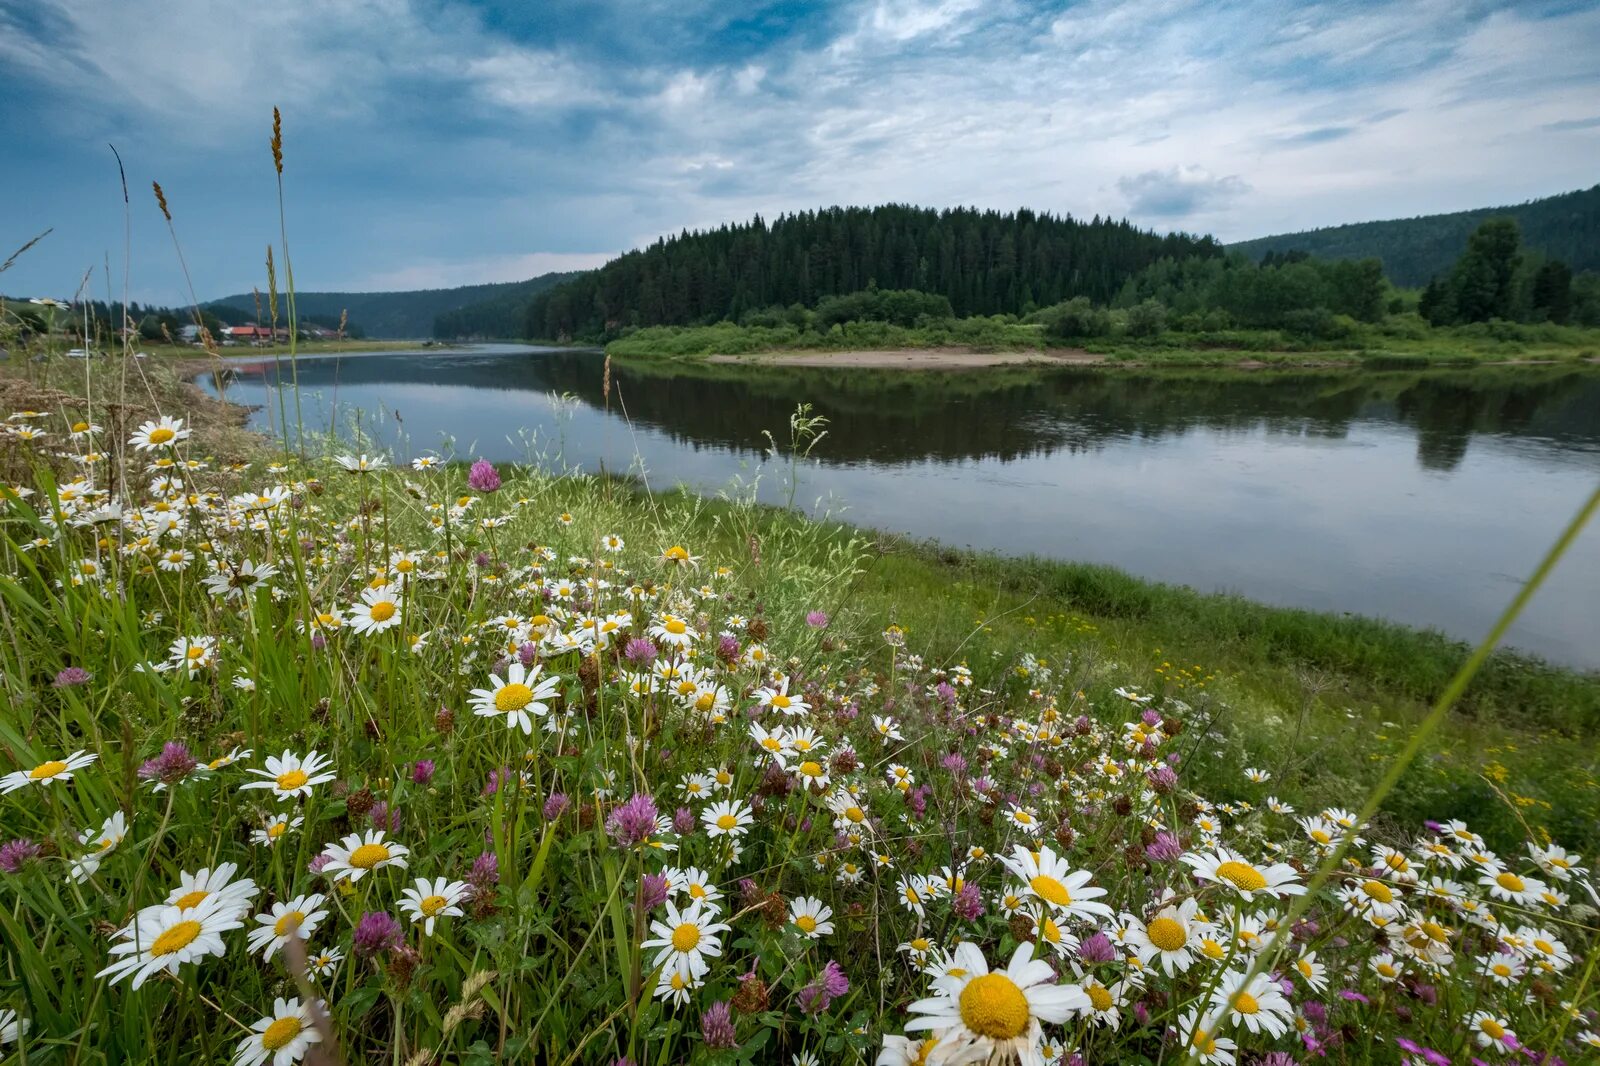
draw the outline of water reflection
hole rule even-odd
[[[689,370],[613,364],[610,406],[602,394],[601,356],[593,351],[487,348],[467,353],[371,355],[302,361],[298,368],[305,421],[320,428],[361,422],[401,457],[432,449],[448,434],[460,455],[525,459],[530,431],[571,464],[625,471],[641,458],[654,483],[717,489],[759,462],[768,429],[781,438],[796,401],[810,400],[832,424],[797,498],[829,497],[857,522],[975,547],[1110,563],[1150,577],[1312,608],[1376,614],[1477,639],[1600,474],[1600,371],[1567,367],[1381,373],[1269,372],[1250,374],[990,370],[961,374],[698,367]],[[1563,661],[1600,667],[1600,530],[1589,530],[1514,632],[1514,643]],[[276,422],[274,367],[268,362],[232,366],[230,397],[262,406],[256,425]],[[786,495],[770,477],[767,499]],[[552,403],[551,394],[570,394],[576,403]]]

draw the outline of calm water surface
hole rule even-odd
[[[466,351],[305,358],[297,368],[305,424],[347,432],[357,424],[402,459],[427,452],[500,461],[542,455],[547,465],[645,473],[653,486],[715,490],[757,474],[767,429],[783,440],[794,404],[806,399],[831,420],[830,431],[801,475],[796,500],[857,523],[982,549],[1112,564],[1142,576],[1288,605],[1374,615],[1479,640],[1600,475],[1600,373],[1580,368],[1378,373],[1141,374],[1077,370],[951,374],[724,368],[650,374],[614,365],[611,411],[603,406],[598,352],[483,345]],[[1512,632],[1512,643],[1562,663],[1600,668],[1600,527],[1590,526]],[[277,387],[272,361],[235,360],[227,372],[228,398],[257,406],[256,427],[277,426]],[[785,470],[766,469],[760,495],[780,503],[789,494]]]

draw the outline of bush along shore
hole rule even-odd
[[[208,429],[161,410],[100,409],[63,390],[6,420],[0,558],[0,930],[0,1050],[44,1062],[550,1062],[1025,1063],[1580,1062],[1600,1048],[1592,680],[1507,657],[1495,660],[1420,751],[1405,743],[1464,655],[1443,640],[1159,588],[1096,569],[943,554],[735,500],[646,493],[615,481],[424,457],[400,468],[373,454],[217,456]]]

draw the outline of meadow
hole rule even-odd
[[[1376,623],[1287,612],[1136,582],[1104,569],[957,554],[757,505],[747,491],[710,499],[566,472],[537,450],[515,467],[438,454],[403,465],[332,440],[263,441],[160,367],[118,359],[91,368],[53,360],[6,381],[0,567],[0,1054],[31,1063],[555,1062],[1025,1063],[1582,1062],[1598,1048],[1595,680]],[[766,478],[788,479],[825,429],[801,413],[775,432]]]

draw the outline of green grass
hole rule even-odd
[[[1139,581],[1104,568],[948,552],[728,497],[646,492],[631,483],[503,466],[499,488],[469,486],[464,468],[351,475],[323,456],[285,456],[258,439],[238,466],[213,459],[185,473],[177,492],[151,494],[151,458],[123,443],[150,409],[193,397],[169,374],[127,391],[135,405],[98,439],[103,486],[128,486],[121,520],[75,486],[68,425],[85,415],[109,425],[119,379],[95,380],[91,410],[68,372],[45,364],[20,386],[49,401],[49,444],[9,441],[1,483],[34,489],[0,518],[0,773],[55,773],[51,761],[85,749],[95,762],[0,797],[0,844],[26,838],[41,848],[0,877],[0,1006],[27,1019],[26,1062],[193,1063],[224,1061],[281,1013],[276,1000],[313,995],[327,1002],[324,1047],[353,1062],[786,1062],[806,1051],[828,1062],[870,1063],[931,987],[899,947],[921,938],[1001,964],[1019,950],[1052,954],[1042,895],[1008,916],[1006,896],[1030,891],[995,860],[969,861],[969,847],[1013,858],[1047,846],[1133,919],[1055,912],[1075,935],[1152,919],[1166,892],[1193,897],[1215,923],[1221,958],[1130,988],[1127,952],[1060,968],[1063,980],[1125,994],[1118,1030],[1074,1018],[1045,1032],[1094,1061],[1182,1061],[1163,1033],[1252,960],[1234,949],[1237,928],[1286,911],[1146,853],[1160,823],[1197,857],[1220,840],[1265,867],[1270,845],[1308,872],[1326,858],[1269,795],[1303,813],[1362,805],[1465,656],[1459,645],[1391,625],[1284,610]],[[1596,680],[1513,657],[1493,659],[1364,832],[1415,857],[1423,819],[1465,818],[1515,872],[1540,877],[1525,844],[1596,845]],[[1448,925],[1457,956],[1439,973],[1400,960],[1438,992],[1398,1013],[1370,967],[1380,935],[1333,894],[1367,883],[1364,873],[1312,896],[1305,942],[1277,941],[1260,958],[1283,971],[1309,950],[1367,1005],[1292,983],[1293,1004],[1326,1003],[1331,1062],[1374,1062],[1402,1035],[1464,1062],[1473,1010],[1496,1010],[1529,1046],[1581,1060],[1563,999],[1592,1010],[1596,928],[1583,910],[1489,904],[1510,924],[1536,923],[1578,961],[1538,978],[1549,998],[1487,984],[1475,970],[1494,942],[1452,907],[1393,880],[1409,915]],[[240,929],[221,929],[221,950],[142,985],[102,975],[117,931],[137,914],[176,932],[194,911],[144,910],[191,893],[184,877],[225,863],[251,882],[240,920],[253,929],[276,922],[268,906],[314,892],[325,896],[308,949],[342,955],[327,975],[304,973],[292,943],[265,959]],[[649,896],[644,877],[671,866],[722,893],[722,946],[682,1008],[661,1000],[651,922],[682,921]],[[551,684],[525,696],[547,705],[530,734],[472,709],[527,642]],[[685,795],[684,775],[721,768],[752,818],[738,859],[706,827],[707,801]],[[583,616],[626,612],[618,632],[653,636],[668,687],[653,691],[621,648],[570,648]],[[311,860],[380,822],[408,860],[349,880],[311,871]],[[749,735],[750,713],[776,684],[812,707],[802,715],[764,710],[753,723],[814,730],[780,773]],[[266,756],[324,753],[331,776],[291,800],[241,786],[277,778]],[[429,935],[401,909],[418,876],[474,884]],[[633,795],[687,824],[649,836],[679,850],[630,845],[618,809]],[[203,585],[208,558],[230,573],[248,559],[277,571],[232,597]],[[921,888],[918,913],[904,904],[899,879],[933,876],[956,866],[977,899]],[[789,917],[805,896],[831,908],[834,932],[812,940]],[[175,640],[215,639],[197,667],[155,672]],[[737,1051],[707,1044],[701,1013],[728,1002]],[[362,603],[393,601],[397,625],[366,636],[353,631]],[[1299,1043],[1228,1026],[1247,1061]],[[374,913],[398,918],[398,940],[357,951]],[[136,512],[186,514],[181,528],[146,541]],[[828,962],[841,966],[850,987],[819,1008],[816,993]],[[195,773],[167,743],[209,761],[246,747],[238,762]],[[318,639],[305,623],[337,608],[346,622]],[[1468,898],[1484,894],[1474,875],[1439,867]],[[302,818],[268,844],[255,839],[280,814]],[[126,837],[100,849],[107,817],[126,816]],[[200,460],[215,438],[193,439],[170,454]],[[1153,771],[1166,755],[1178,757],[1173,791]],[[1045,833],[1035,838],[1008,819],[1024,808]],[[282,502],[246,512],[273,485],[288,490]],[[177,572],[155,565],[180,548],[194,557]],[[694,655],[671,652],[675,617]],[[901,736],[884,740],[874,717],[887,715]],[[826,769],[834,781],[809,793],[803,782]]]

